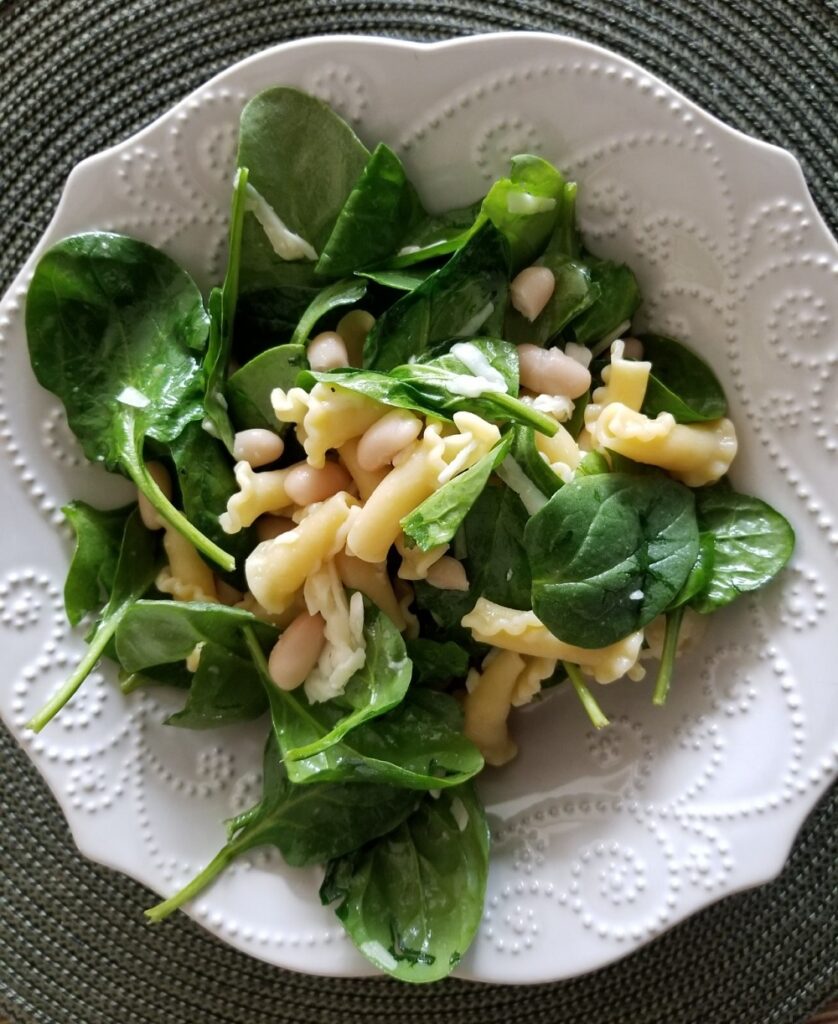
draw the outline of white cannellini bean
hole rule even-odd
[[[624,344],[623,357],[627,359],[642,360],[644,355],[644,348],[642,342],[636,338],[629,337],[622,339]]]
[[[143,493],[138,492],[138,505],[141,519],[146,528],[150,530],[156,530],[164,528],[165,522],[157,511]],[[159,462],[151,461],[146,464],[146,468],[149,474],[163,493],[167,499],[171,500],[172,492],[172,486],[169,474],[165,466]]]
[[[438,589],[462,591],[468,590],[469,585],[464,566],[455,558],[448,556],[443,556],[427,570],[427,582]]]
[[[340,463],[329,461],[321,468],[316,468],[304,463],[294,466],[289,472],[284,482],[286,494],[297,505],[304,506],[323,501],[341,491],[348,489],[352,483],[351,476]]]
[[[422,429],[422,421],[407,410],[395,409],[388,413],[367,429],[358,442],[356,457],[362,469],[369,472],[378,470],[391,463],[395,456],[418,437]]]
[[[319,613],[313,616],[305,612],[296,617],[282,634],[269,655],[268,666],[271,679],[281,690],[292,690],[301,685],[315,667],[325,644],[325,621]]]
[[[284,450],[284,442],[279,435],[267,429],[259,428],[252,428],[235,433],[234,439],[233,454],[236,461],[245,461],[255,468],[269,464],[279,459]]]
[[[357,367],[362,366],[364,343],[369,332],[375,323],[375,318],[368,312],[364,310],[353,310],[342,317],[338,323],[336,330],[345,343],[348,355],[349,365]]]
[[[346,345],[341,335],[335,332],[322,332],[311,340],[307,349],[307,357],[312,370],[319,371],[326,371],[349,365],[349,358]]]
[[[278,516],[267,514],[258,518],[255,525],[258,539],[261,542],[272,539],[295,528],[296,524],[291,519],[284,516]]]
[[[525,343],[518,346],[519,368],[521,386],[537,393],[564,396],[573,399],[578,398],[591,387],[591,375],[589,370],[557,348],[543,349],[534,345]]]
[[[549,268],[541,266],[530,266],[519,272],[510,284],[510,300],[514,308],[532,322],[543,310],[550,299],[555,288],[555,277]]]

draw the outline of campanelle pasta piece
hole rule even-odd
[[[704,423],[678,424],[670,413],[661,412],[654,420],[619,403],[612,403],[602,410],[593,428],[594,437],[601,446],[639,462],[657,466],[664,469],[689,486],[698,487],[717,481],[726,473],[737,451],[737,438],[733,423],[726,418]]]
[[[534,432],[536,450],[543,455],[553,471],[565,482],[569,482],[582,457],[578,444],[567,430],[562,425],[558,423],[556,433],[552,438],[538,432]]]
[[[517,678],[511,698],[512,707],[527,705],[540,692],[542,681],[549,678],[556,669],[557,659],[527,656],[524,668]]]
[[[304,688],[309,701],[313,703],[325,701],[343,693],[348,681],[365,663],[364,610],[362,593],[356,591],[349,600],[334,561],[330,561],[307,578],[304,587],[304,599],[310,616],[320,614],[325,621],[325,645],[314,668],[305,680]]]
[[[234,534],[251,525],[262,515],[269,512],[276,512],[289,507],[292,503],[285,490],[285,480],[291,468],[255,472],[248,462],[240,461],[235,464],[234,473],[239,490],[228,499],[227,511],[219,516],[219,523],[226,534]]]
[[[603,386],[593,392],[591,406],[604,407],[615,402],[619,402],[637,411],[642,407],[652,366],[650,361],[624,359],[625,343],[621,340],[616,340],[611,347],[610,363],[602,371]]]
[[[163,544],[169,563],[160,571],[155,581],[156,588],[164,593],[169,594],[177,601],[185,601],[218,602],[213,571],[209,567],[202,559],[190,541],[176,530],[166,525]]]
[[[601,683],[612,682],[624,675],[637,663],[643,638],[643,630],[637,631],[608,647],[597,649],[586,649],[567,644],[554,636],[532,611],[519,611],[496,604],[480,597],[473,610],[463,617],[460,624],[471,630],[474,640],[533,657],[568,661],[579,665],[581,669]]]
[[[395,546],[401,557],[401,562],[397,574],[400,579],[412,581],[427,579],[428,570],[447,552],[449,544],[438,545],[427,551],[422,551],[418,546],[410,547],[405,542],[404,535],[400,532],[395,541]]]
[[[464,716],[464,733],[479,749],[488,765],[499,766],[511,761],[517,753],[517,747],[508,734],[507,723],[512,697],[518,679],[525,667],[525,659],[519,654],[508,650],[496,651],[490,653],[484,661],[480,673],[472,670],[467,681],[468,690],[463,704]]]
[[[356,590],[368,597],[394,624],[400,632],[406,628],[407,622],[394,590],[387,571],[386,562],[375,563],[367,562],[349,555],[344,551],[335,556],[334,562],[343,585],[350,590]]]
[[[278,615],[285,611],[297,590],[302,587],[306,579],[320,568],[323,563],[343,548],[358,508],[357,500],[344,491],[309,509],[295,528],[273,539],[260,543],[245,561],[245,572],[249,588],[257,601],[270,614]]]
[[[251,612],[255,617],[271,623],[281,629],[285,629],[301,612],[306,610],[301,587],[292,597],[286,609],[281,614],[271,614],[259,603],[250,591],[246,592],[241,600],[234,606]]]
[[[366,501],[379,484],[383,481],[391,467],[387,467],[373,471],[364,470],[360,465],[357,455],[357,450],[360,438],[352,438],[338,448],[338,456],[341,463],[347,470],[352,478],[362,500]]]
[[[359,437],[388,411],[388,407],[364,396],[333,384],[317,383],[309,393],[297,387],[286,392],[281,389],[274,389],[271,394],[271,403],[278,421],[299,424],[303,430],[298,432],[310,465],[319,468],[324,465],[327,450],[339,448],[348,440]]]

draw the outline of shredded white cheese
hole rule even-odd
[[[530,215],[543,212],[548,212],[554,209],[556,205],[556,198],[536,196],[530,193],[522,191],[512,191],[507,198],[507,211],[514,215]]]
[[[447,390],[453,393],[467,397],[475,398],[485,393],[506,393],[506,386],[479,376],[465,374],[453,376],[446,384]]]
[[[122,404],[128,406],[141,409],[147,407],[150,403],[150,399],[142,393],[132,386],[127,386],[121,391],[116,400]]]
[[[289,229],[263,196],[252,185],[246,184],[246,209],[256,217],[276,254],[282,259],[288,261],[301,259],[318,260],[318,254],[306,240]]]
[[[643,600],[645,595],[643,590],[638,589],[629,594],[629,599],[637,601]]]
[[[546,504],[548,499],[527,476],[512,456],[508,455],[496,470],[499,477],[519,496],[527,511],[530,515],[534,515]]]
[[[469,822],[469,817],[468,810],[462,802],[459,797],[454,797],[451,801],[450,805],[452,814],[457,824],[458,828],[461,832],[465,830]]]
[[[489,361],[483,352],[473,344],[468,342],[460,342],[451,347],[450,353],[461,362],[477,377],[500,384],[506,392],[507,386],[503,376]]]

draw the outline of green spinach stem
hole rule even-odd
[[[564,668],[580,700],[592,723],[598,730],[609,724],[609,720],[601,709],[586,683],[578,665],[563,661]]]
[[[681,605],[666,614],[666,623],[663,647],[653,698],[653,703],[658,706],[663,706],[668,696],[677,650],[677,643],[686,605]]]
[[[172,896],[145,911],[145,916],[153,923],[159,923],[180,907],[194,898],[202,891],[243,851],[248,848],[248,844],[244,839],[236,842],[231,842],[224,846],[206,866],[180,890]]]
[[[225,571],[232,571],[235,567],[235,559],[203,534],[177,509],[173,506],[148,472],[140,457],[127,464],[127,468],[135,484],[148,499],[152,505],[168,523],[185,537],[200,551]]]
[[[493,404],[508,412],[515,420],[528,423],[537,431],[550,437],[556,434],[558,427],[556,422],[550,417],[537,411],[533,408],[525,405],[518,399],[508,394],[492,393],[491,397]]]
[[[99,661],[109,641],[117,628],[122,615],[114,615],[100,627],[91,641],[86,653],[72,674],[58,691],[27,723],[27,728],[39,733],[69,701],[76,692]]]

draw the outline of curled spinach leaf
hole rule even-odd
[[[263,766],[263,796],[258,804],[228,823],[228,842],[200,873],[177,893],[145,912],[151,922],[161,921],[203,891],[233,861],[247,851],[262,846],[276,846],[291,867],[318,864],[346,854],[398,826],[415,808],[418,796],[408,790],[385,786],[360,783],[349,786],[340,783],[298,787],[288,780],[273,735],[266,745]]]
[[[578,343],[588,345],[602,340],[611,334],[626,321],[630,321],[642,301],[640,291],[634,274],[626,265],[589,258],[584,261],[590,273],[594,296],[593,302],[582,312],[570,321],[568,329]]]
[[[367,287],[366,281],[355,278],[349,278],[334,283],[322,289],[313,299],[303,314],[291,338],[290,345],[305,345],[319,320],[332,310],[341,306],[355,304],[363,298]]]
[[[360,951],[378,968],[403,981],[418,983],[436,981],[450,973],[471,944],[482,916],[487,878],[490,837],[485,815],[473,787],[465,785],[441,794],[438,799],[426,797],[413,814],[393,831],[329,865],[321,890],[321,901],[327,904],[340,900],[335,912]]]
[[[108,599],[112,589],[127,520],[136,506],[132,504],[118,509],[99,510],[77,499],[61,509],[75,533],[75,546],[64,588],[64,605],[69,622],[75,627],[88,612],[98,611]]]
[[[26,319],[30,358],[39,383],[63,400],[70,426],[90,460],[127,474],[169,524],[179,531],[205,555],[227,571],[233,568],[234,558],[200,532],[171,504],[146,470],[143,455],[145,438],[166,444],[174,440],[189,423],[203,418],[204,379],[199,360],[207,338],[208,320],[200,293],[191,278],[167,256],[145,243],[123,236],[105,233],[74,235],[55,244],[39,261],[27,296]]]
[[[398,157],[389,147],[381,143],[374,150],[344,205],[320,256],[316,269],[318,273],[334,277],[342,277],[379,262],[395,254],[402,240],[423,217],[424,213],[416,191],[410,182]]]
[[[670,412],[679,423],[693,423],[718,419],[727,413],[727,404],[722,386],[707,363],[681,343],[670,338],[652,334],[641,335],[644,348],[644,358],[652,361],[652,368],[642,408],[646,416],[655,417],[661,412]]]
[[[563,482],[542,457],[535,444],[535,435],[532,428],[524,426],[515,426],[514,431],[514,440],[512,448],[513,457],[530,481],[536,485],[543,494],[549,497],[561,487]]]
[[[645,625],[669,606],[684,584],[697,558],[699,547],[694,498],[691,490],[668,478],[610,473],[584,477],[562,487],[527,524],[524,538],[532,575],[532,607],[538,617],[559,639],[579,647],[598,648],[611,644]]]

